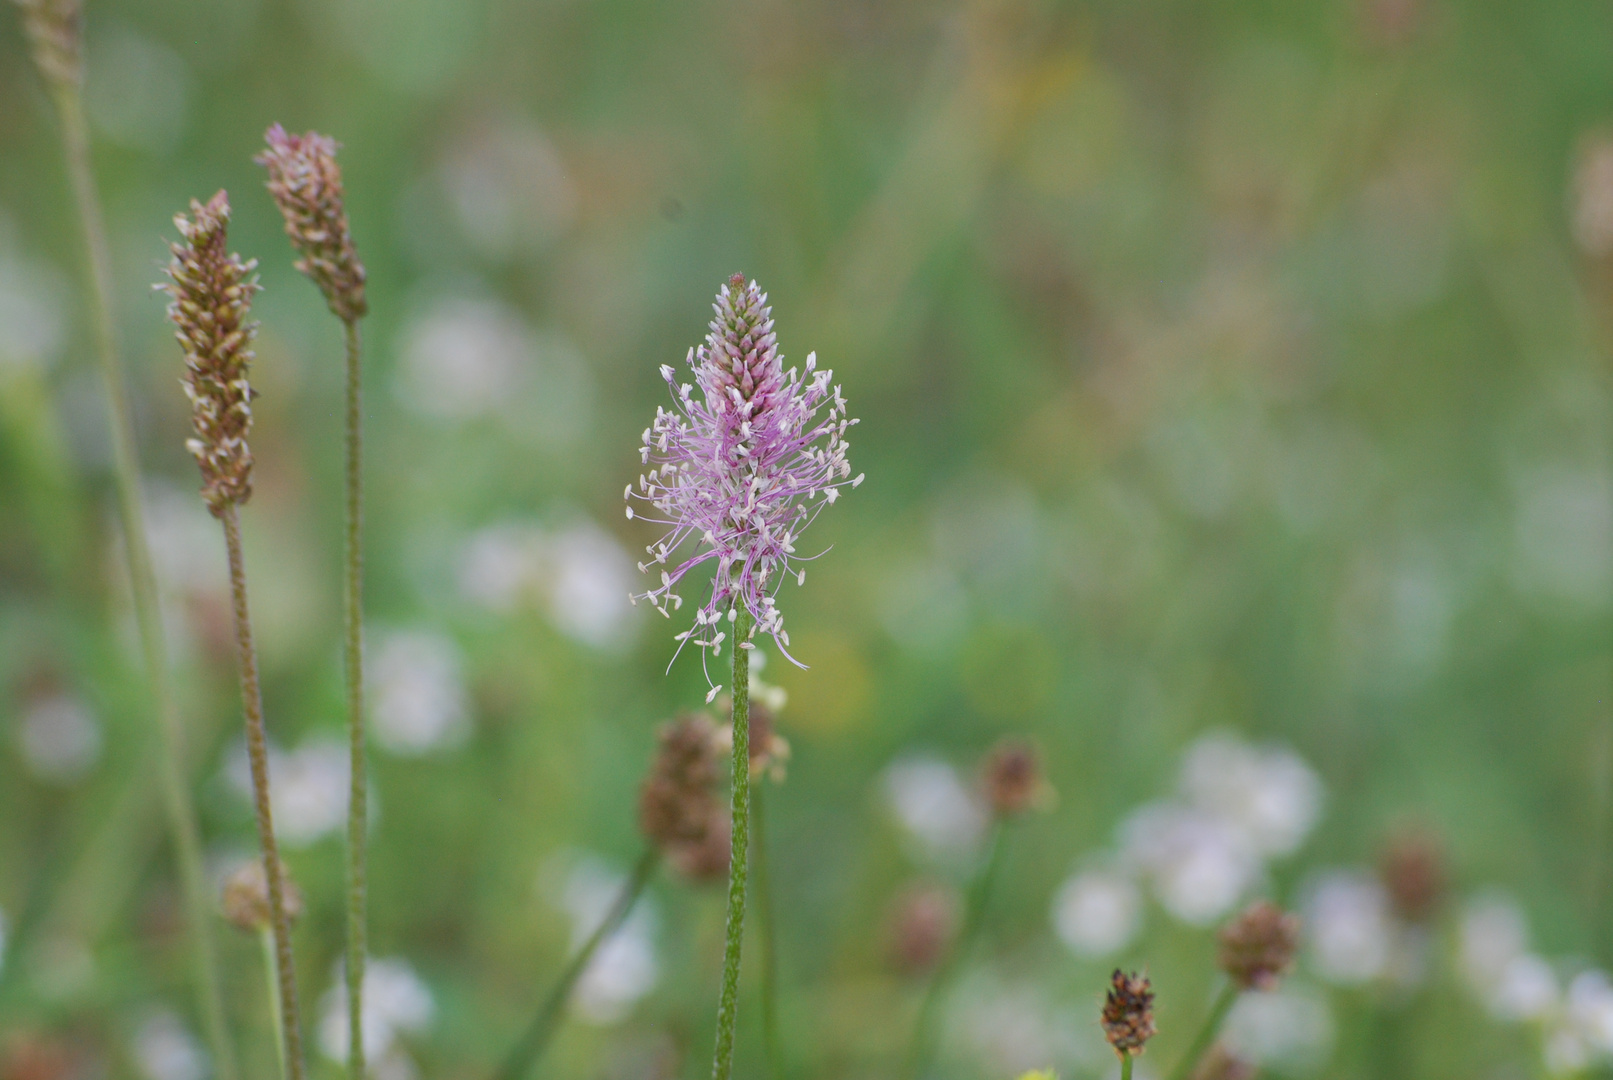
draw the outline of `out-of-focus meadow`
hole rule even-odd
[[[656,370],[701,340],[715,288],[741,270],[769,291],[788,363],[816,350],[851,400],[854,469],[868,475],[804,540],[832,550],[780,598],[804,672],[770,658],[793,759],[766,804],[788,1077],[890,1077],[904,1053],[935,931],[955,910],[984,834],[973,769],[998,737],[1025,734],[1041,747],[1057,804],[1013,827],[985,927],[946,1000],[935,1076],[988,1078],[1051,1065],[1068,1079],[1113,1073],[1096,1006],[1112,966],[1147,967],[1158,993],[1158,1037],[1138,1067],[1159,1077],[1188,1043],[1215,986],[1213,927],[1249,896],[1272,895],[1306,916],[1306,949],[1292,979],[1237,1006],[1228,1039],[1276,1076],[1504,1078],[1598,1070],[1613,1062],[1613,664],[1613,537],[1607,387],[1613,284],[1613,11],[1589,2],[1054,3],[1049,0],[859,0],[651,3],[640,0],[90,0],[86,84],[157,558],[211,873],[254,853],[221,541],[195,490],[178,354],[153,295],[176,210],[225,186],[236,209],[231,247],[261,260],[255,498],[244,512],[282,836],[309,908],[295,935],[317,1076],[339,1076],[340,1035],[327,1020],[342,942],[341,339],[316,290],[299,277],[253,156],[271,121],[339,138],[356,241],[369,270],[368,633],[374,732],[371,909],[380,1076],[481,1077],[499,1059],[639,848],[633,805],[659,722],[705,699],[697,657],[666,668],[679,624],[627,603],[650,527],[623,517],[621,490],[639,474],[638,435],[667,393]],[[56,121],[8,4],[0,22],[0,1078],[200,1080],[206,1073],[112,502],[108,442]],[[665,876],[589,973],[545,1068],[551,1076],[649,1079],[704,1075],[720,966],[723,890]],[[274,1063],[258,944],[220,922],[231,1021],[254,1077]],[[762,1075],[752,935],[740,1016],[739,1074]],[[1412,903],[1435,854],[1445,886]]]

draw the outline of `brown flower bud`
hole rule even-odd
[[[1052,792],[1042,773],[1038,753],[1030,743],[1016,739],[1005,739],[997,744],[988,755],[983,770],[983,782],[987,800],[996,815],[1003,818],[1017,816],[1031,809],[1043,806],[1050,800]]]
[[[890,920],[890,953],[894,965],[905,974],[920,975],[932,970],[940,961],[956,933],[958,920],[958,902],[953,891],[937,885],[921,884],[906,889],[895,899]]]
[[[255,859],[245,863],[227,877],[222,888],[222,905],[225,916],[233,925],[245,931],[256,932],[269,927],[272,922],[267,880],[261,860]],[[282,901],[285,908],[288,921],[295,922],[304,912],[304,902],[300,891],[291,879],[282,860],[280,867]]]
[[[47,81],[59,87],[77,86],[82,80],[81,48],[82,40],[82,0],[14,0],[21,10],[34,61]]]
[[[340,170],[335,157],[339,145],[330,137],[313,132],[291,136],[277,123],[265,133],[269,149],[253,159],[269,171],[268,188],[284,218],[287,235],[301,257],[294,266],[316,284],[323,293],[332,312],[347,323],[367,314],[366,273],[351,239]]]
[[[726,878],[729,870],[731,850],[731,823],[727,809],[714,801],[700,837],[671,843],[664,850],[674,870],[681,876],[694,882],[708,882]]]
[[[1192,1080],[1252,1080],[1258,1074],[1254,1065],[1234,1055],[1218,1042],[1209,1051],[1192,1074]]]
[[[1218,965],[1240,989],[1271,990],[1292,965],[1299,942],[1300,920],[1269,901],[1261,900],[1253,903],[1223,927],[1218,936],[1219,944]]]
[[[1141,1055],[1146,1043],[1156,1032],[1153,1014],[1154,993],[1147,977],[1136,973],[1129,975],[1115,968],[1101,1015],[1101,1025],[1110,1044],[1121,1057]]]
[[[641,786],[639,798],[639,825],[646,838],[659,847],[704,839],[711,820],[711,808],[718,804],[713,791],[720,775],[715,726],[705,714],[687,714],[658,730],[658,751]]]
[[[1390,839],[1379,860],[1379,875],[1397,915],[1409,923],[1425,922],[1434,912],[1445,895],[1446,882],[1443,854],[1437,837],[1428,832],[1419,830],[1404,830]]]
[[[187,372],[182,383],[191,403],[194,435],[186,444],[204,475],[203,497],[214,516],[222,516],[228,507],[243,503],[250,497],[252,458],[246,439],[252,423],[251,400],[254,395],[246,376],[254,354],[250,346],[257,327],[249,319],[251,298],[260,288],[253,273],[257,263],[226,252],[226,235],[231,209],[222,189],[205,206],[192,199],[190,220],[182,213],[174,221],[185,243],[170,244],[173,257],[167,270],[171,283],[161,287],[172,298],[167,315],[177,328],[176,338],[184,349]]]

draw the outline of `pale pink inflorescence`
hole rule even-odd
[[[288,237],[301,257],[294,266],[316,283],[334,314],[349,323],[367,314],[366,272],[351,238],[340,169],[336,161],[337,143],[332,138],[312,131],[302,135],[288,134],[277,122],[266,131],[265,139],[269,149],[253,159],[268,170],[270,178],[267,186],[283,216]]]
[[[847,487],[859,486],[864,476],[851,477],[845,434],[857,421],[846,416],[846,403],[829,370],[818,371],[815,353],[808,356],[803,371],[783,368],[767,298],[754,283],[737,274],[718,293],[706,342],[687,356],[695,381],[680,383],[671,365],[660,368],[675,397],[676,409],[658,408],[654,424],[643,433],[642,461],[652,467],[626,493],[628,518],[640,517],[630,501],[645,501],[662,516],[644,518],[669,527],[667,534],[646,549],[653,558],[640,571],[660,567],[660,585],[633,598],[646,599],[667,617],[683,604],[678,585],[691,570],[710,561],[715,563],[709,599],[696,611],[694,626],[676,637],[718,654],[727,634],[719,624],[736,619],[739,604],[755,619],[749,635],[770,634],[787,658],[789,639],[774,597],[786,578],[805,584],[796,546],[804,529]],[[673,562],[689,540],[699,545],[694,554]]]

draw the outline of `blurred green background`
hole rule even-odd
[[[287,858],[310,903],[295,937],[317,1076],[338,1076],[319,1033],[341,948],[340,330],[293,261],[253,157],[271,121],[340,139],[354,235],[368,270],[368,593],[375,732],[371,945],[390,981],[382,1076],[481,1077],[504,1053],[609,883],[637,856],[633,803],[659,721],[702,702],[707,684],[691,656],[664,675],[677,626],[625,601],[649,527],[624,519],[619,492],[638,475],[637,436],[666,394],[656,370],[700,341],[717,285],[742,270],[769,291],[788,363],[816,349],[861,418],[850,456],[868,478],[806,537],[833,550],[780,599],[804,672],[773,662],[794,759],[767,804],[790,1078],[894,1076],[924,981],[902,948],[916,883],[947,904],[970,875],[980,827],[971,770],[998,737],[1023,733],[1040,745],[1058,804],[1014,827],[985,931],[949,997],[937,1077],[1004,1077],[1043,1064],[1075,1077],[1114,1072],[1096,1029],[1097,1000],[1114,962],[1148,967],[1159,995],[1159,1038],[1141,1068],[1158,1077],[1188,1042],[1213,989],[1215,895],[1270,894],[1310,914],[1311,945],[1285,997],[1242,1010],[1240,1044],[1279,1076],[1503,1078],[1604,1070],[1613,1057],[1613,865],[1613,724],[1609,712],[1613,538],[1607,386],[1613,283],[1613,9],[1587,0],[1257,2],[438,0],[92,0],[87,9],[87,91],[152,521],[210,865],[219,871],[252,853],[220,540],[194,492],[179,358],[154,295],[174,212],[224,186],[236,207],[231,246],[261,261],[257,493],[244,518]],[[102,400],[91,359],[80,250],[53,114],[9,9],[0,18],[0,1070],[6,1080],[205,1076],[115,524]],[[722,890],[662,877],[545,1062],[554,1077],[697,1077],[707,1068],[722,932]],[[1372,868],[1409,828],[1439,852],[1450,889],[1422,926],[1396,915]],[[256,943],[221,924],[232,1021],[254,1077],[274,1067]],[[1256,851],[1235,827],[1275,770],[1273,813],[1297,838]],[[747,967],[738,1068],[763,1076],[753,967]],[[1175,815],[1152,848],[1131,813],[1148,802]]]

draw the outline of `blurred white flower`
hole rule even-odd
[[[1264,868],[1248,835],[1218,816],[1170,803],[1146,804],[1121,824],[1120,845],[1122,861],[1147,876],[1161,904],[1176,918],[1194,925],[1207,925],[1224,915],[1259,881]]]
[[[1605,556],[1613,537],[1613,503],[1610,499],[1608,478],[1604,470],[1561,463],[1519,472],[1513,483],[1516,512],[1513,531],[1514,549],[1511,578],[1522,593],[1582,606],[1597,607],[1606,604],[1613,593],[1613,570]]]
[[[627,919],[596,952],[577,984],[574,999],[577,1012],[592,1024],[605,1025],[622,1020],[639,1000],[653,989],[660,975],[655,953],[655,936],[658,920],[651,898],[642,896]],[[621,890],[625,878],[596,859],[586,858],[577,863],[566,877],[560,901],[572,920],[572,948],[579,948],[600,925]]]
[[[965,785],[952,765],[936,757],[925,755],[913,755],[898,760],[886,768],[884,776],[885,793],[898,821],[929,857],[947,859],[967,858],[978,848],[987,824],[987,812],[975,794]]]
[[[366,1057],[374,1062],[386,1058],[394,1049],[400,1035],[421,1033],[429,1027],[435,1015],[435,1004],[431,991],[406,960],[398,957],[369,959],[366,965],[363,983],[363,1040]],[[345,1061],[349,1038],[347,994],[344,967],[339,960],[333,971],[333,984],[323,999],[319,1032],[321,1050],[333,1061]]]
[[[1225,1023],[1222,1040],[1234,1054],[1257,1065],[1300,1067],[1313,1064],[1325,1058],[1334,1036],[1334,1024],[1331,1012],[1324,997],[1294,980],[1287,980],[1280,989],[1269,992],[1246,992],[1239,997]]]
[[[1565,1003],[1568,1021],[1588,1045],[1603,1054],[1613,1053],[1613,986],[1605,972],[1593,969],[1580,973],[1570,982]]]
[[[183,488],[165,478],[148,477],[143,482],[148,543],[159,584],[167,595],[180,600],[206,595],[223,596],[228,588],[227,562],[218,522],[209,514],[194,488]]]
[[[1502,970],[1496,982],[1486,991],[1484,1002],[1487,1009],[1497,1019],[1509,1021],[1539,1020],[1549,1015],[1557,1006],[1560,999],[1560,989],[1556,975],[1549,963],[1537,954],[1525,953],[1511,959]]]
[[[960,1037],[982,1066],[983,1075],[1013,1076],[1058,1062],[1089,1057],[1070,1030],[1065,1008],[1058,1007],[1037,985],[1022,983],[1004,983],[987,976],[978,976],[961,986],[953,998],[947,1030]]]
[[[465,236],[485,258],[506,259],[527,250],[541,248],[569,226],[575,216],[576,194],[561,156],[542,130],[524,121],[508,120],[467,126],[466,133],[444,155],[439,173],[444,191]]]
[[[371,719],[378,744],[392,753],[413,756],[460,745],[470,731],[470,706],[461,675],[461,657],[455,644],[445,636],[429,629],[415,629],[379,634],[367,661]]]
[[[148,1080],[203,1080],[210,1072],[209,1062],[201,1046],[172,1011],[162,1010],[149,1015],[140,1025],[133,1038],[133,1056],[140,1072]]]
[[[171,49],[122,25],[112,24],[103,34],[90,36],[88,51],[90,59],[85,92],[87,112],[99,131],[121,145],[162,153],[172,150],[183,132],[187,115],[191,78],[185,61]]]
[[[1323,794],[1320,780],[1298,755],[1281,748],[1255,748],[1227,733],[1218,732],[1201,737],[1189,748],[1182,767],[1181,784],[1183,795],[1190,804],[1216,815],[1245,834],[1258,855],[1268,857],[1292,854],[1309,834],[1319,818]]]
[[[58,274],[49,265],[25,260],[0,250],[0,372],[12,365],[47,366],[57,358],[65,341],[65,320],[64,287]]]
[[[1549,1074],[1559,1076],[1579,1074],[1590,1064],[1591,1054],[1583,1039],[1571,1026],[1559,1024],[1549,1029],[1545,1034],[1542,1050],[1545,1067]]]
[[[86,704],[75,696],[57,693],[38,698],[27,706],[17,727],[17,738],[24,762],[32,773],[41,780],[53,783],[70,783],[83,776],[98,759],[102,744],[101,726]]]
[[[535,523],[510,521],[492,525],[473,534],[463,547],[459,562],[459,589],[466,600],[489,611],[505,614],[524,604],[543,604],[558,630],[577,641],[598,648],[614,648],[630,642],[638,627],[637,613],[627,598],[636,580],[632,558],[610,533],[584,518],[551,531]]]
[[[1320,977],[1334,983],[1351,984],[1369,981],[1386,974],[1396,933],[1388,897],[1382,885],[1368,876],[1345,871],[1333,871],[1324,875],[1312,885],[1305,908],[1304,925],[1315,970]]]
[[[1470,985],[1479,996],[1487,998],[1502,981],[1513,962],[1528,952],[1529,936],[1525,917],[1516,902],[1493,890],[1473,898],[1465,904],[1460,919],[1458,939],[1460,966]]]
[[[1052,907],[1052,923],[1059,938],[1077,955],[1085,957],[1102,957],[1118,952],[1131,942],[1142,925],[1141,892],[1128,876],[1117,870],[1102,868],[1091,868],[1075,873],[1062,884],[1055,896]]]
[[[304,847],[341,828],[345,822],[349,790],[349,752],[345,743],[331,736],[314,736],[294,751],[283,752],[271,746],[268,751],[270,790],[276,836],[289,847]],[[244,743],[239,743],[228,760],[225,772],[232,787],[249,803],[253,799],[250,766]],[[375,793],[370,793],[370,808],[375,807]]]

